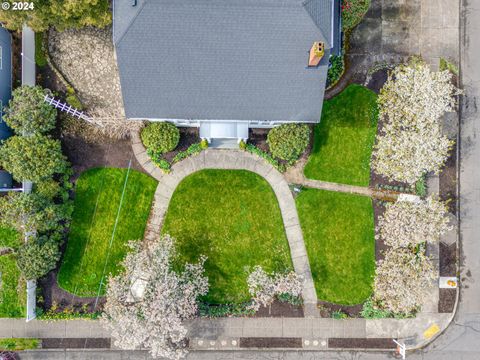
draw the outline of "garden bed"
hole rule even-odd
[[[290,337],[240,337],[239,347],[242,348],[302,348],[302,338]]]
[[[314,137],[314,146],[304,170],[305,176],[311,179],[361,186],[368,186],[370,181],[370,161],[377,128],[376,94],[360,85],[352,84],[334,98],[324,103],[321,122],[315,126]]]
[[[243,303],[250,300],[247,284],[248,269],[260,264],[267,272],[292,270],[292,265],[289,248],[277,199],[270,185],[260,176],[252,172],[241,170],[203,170],[186,177],[177,187],[170,202],[162,231],[169,234],[175,238],[178,252],[178,263],[195,262],[201,254],[208,257],[205,264],[206,274],[209,278],[210,290],[204,300],[213,304]]]
[[[448,207],[450,212],[455,215],[457,210],[457,154],[456,150],[457,144],[455,143],[445,164],[439,176],[440,195],[440,199],[444,201],[448,202]]]
[[[80,296],[90,296],[103,295],[105,288],[99,286],[108,274],[117,274],[120,264],[128,249],[126,245],[128,241],[133,240],[143,239],[144,232],[157,183],[154,179],[142,173],[133,170],[109,168],[96,168],[84,172],[76,182],[73,217],[66,249],[58,275],[58,283],[63,289]]]
[[[356,349],[396,349],[397,345],[393,342],[391,338],[328,338],[328,347],[331,348]]]
[[[314,189],[304,188],[296,199],[297,208],[303,233],[311,269],[319,300],[346,305],[359,305],[369,298],[372,292],[372,284],[375,267],[375,254],[374,221],[372,201],[369,197]]]
[[[180,152],[187,151],[188,147],[192,145],[200,142],[201,140],[199,136],[199,128],[193,127],[178,127],[180,134],[180,139],[178,144],[174,150],[163,154],[161,157],[171,163],[177,154]]]

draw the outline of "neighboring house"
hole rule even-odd
[[[320,118],[330,55],[340,53],[341,46],[340,0],[115,0],[113,37],[126,117],[132,120],[171,121],[180,126],[198,126],[202,138],[224,138],[247,139],[249,127],[272,127],[278,124],[292,122],[318,123]],[[324,47],[318,66],[309,66],[313,45]]]
[[[12,56],[11,51],[11,36],[9,32],[0,26],[0,143],[11,136],[12,132],[3,120],[3,109],[8,103],[11,97],[12,89],[12,75],[11,60]],[[8,173],[0,168],[0,189],[11,188],[12,186],[12,176]]]

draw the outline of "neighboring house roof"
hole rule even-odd
[[[114,1],[114,40],[124,102],[126,118],[218,120],[293,121],[319,122],[328,67],[328,59],[333,43],[339,39],[335,25],[335,6],[339,7],[338,0],[147,0],[127,1]],[[307,68],[309,51],[315,41],[325,42],[326,52],[320,64],[317,68]]]
[[[0,99],[0,141],[6,139],[12,135],[11,131],[2,119],[3,108],[7,105],[11,97],[12,87],[11,57],[11,36],[8,31],[0,26]]]

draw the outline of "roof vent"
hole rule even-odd
[[[131,6],[133,7],[137,5],[137,0],[131,0]]]
[[[308,66],[311,67],[317,67],[319,64],[324,55],[324,43],[322,42],[314,42],[310,50],[309,55],[309,59]]]

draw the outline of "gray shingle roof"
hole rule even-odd
[[[137,0],[137,6],[132,7],[130,1],[121,0],[114,3],[114,40],[126,115],[130,118],[286,121],[319,121],[322,106],[332,35],[332,0]],[[318,68],[307,68],[309,49],[314,41],[324,41],[328,50]]]
[[[11,131],[2,119],[2,110],[8,103],[11,97],[12,85],[11,58],[11,37],[9,32],[5,28],[0,27],[0,46],[2,49],[1,53],[2,59],[2,66],[0,69],[0,140],[4,140],[12,135]]]

